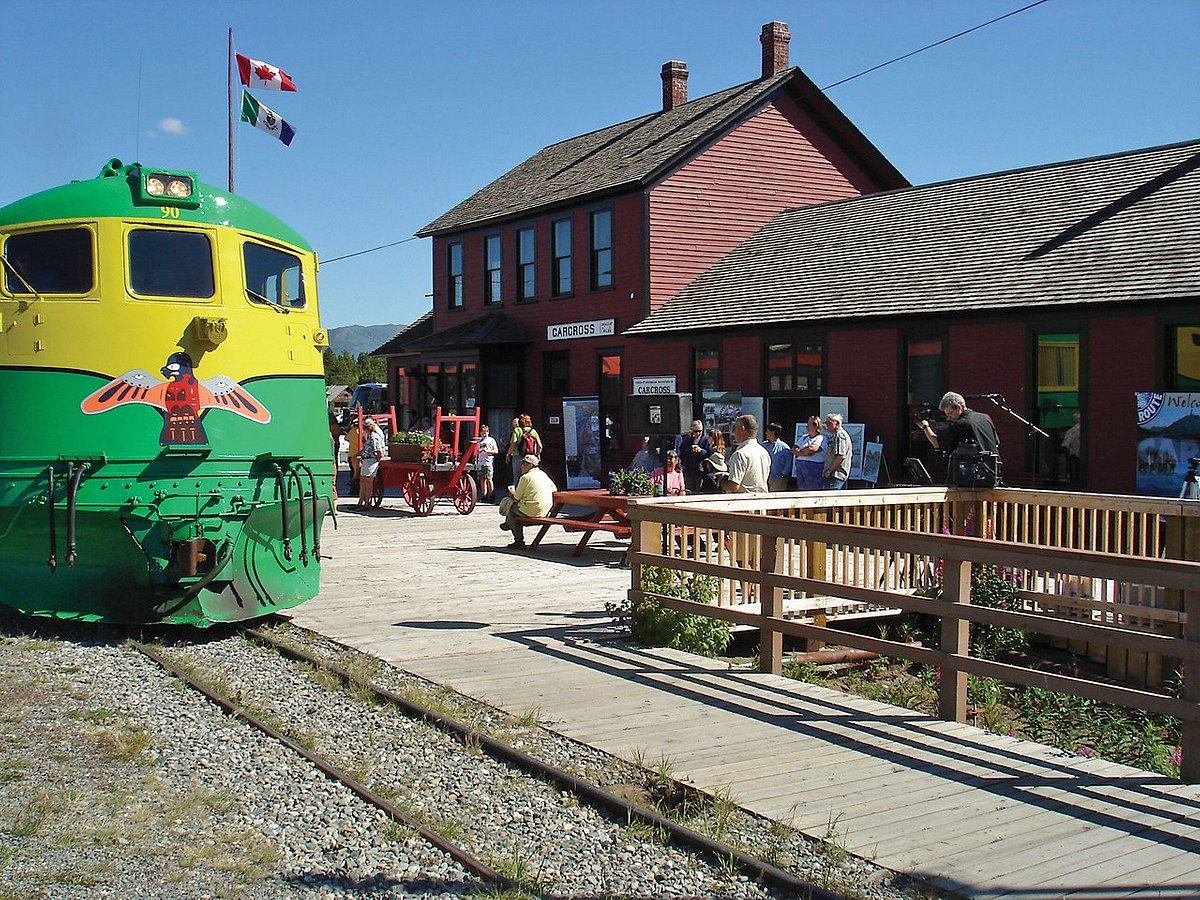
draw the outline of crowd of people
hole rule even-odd
[[[790,445],[784,438],[785,431],[779,423],[768,423],[760,440],[758,419],[749,413],[736,418],[728,447],[723,432],[717,428],[705,429],[703,421],[693,421],[688,434],[667,439],[665,476],[660,461],[663,444],[655,448],[651,437],[646,437],[630,468],[645,471],[656,485],[665,483],[664,493],[671,495],[706,493],[751,493],[844,488],[849,476],[853,455],[852,441],[842,427],[842,415],[832,412],[825,420],[825,432],[820,417],[813,416],[806,424],[806,434]]]

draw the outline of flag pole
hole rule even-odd
[[[228,189],[231,194],[234,190],[234,164],[233,133],[234,129],[232,83],[233,57],[233,30],[231,26],[228,31],[227,89],[228,116]]]

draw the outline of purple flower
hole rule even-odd
[[[1181,765],[1182,761],[1182,753],[1180,747],[1176,747],[1170,755],[1169,758],[1169,762],[1174,765]]]
[[[1087,758],[1091,758],[1094,757],[1094,752],[1086,746],[1080,746],[1075,751],[1076,755]]]

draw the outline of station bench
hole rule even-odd
[[[550,516],[546,517],[528,517],[523,520],[523,524],[528,525],[537,524],[541,526],[537,534],[529,546],[535,549],[552,526],[560,526],[567,532],[584,532],[580,540],[572,553],[573,558],[581,555],[592,535],[598,531],[610,533],[619,538],[629,538],[632,533],[632,526],[620,522],[600,521],[562,516]]]

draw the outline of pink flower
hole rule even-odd
[[[1182,761],[1182,753],[1180,747],[1176,747],[1170,755],[1169,758],[1169,762],[1174,765],[1181,765]]]

